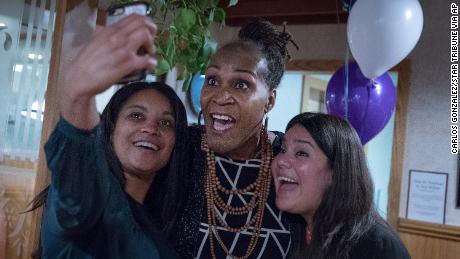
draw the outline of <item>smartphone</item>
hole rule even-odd
[[[107,10],[107,15],[106,24],[107,26],[112,24],[131,14],[135,13],[143,15],[148,15],[150,11],[149,3],[141,1],[134,2],[118,5],[110,6]],[[146,76],[146,71],[142,70],[140,71],[135,71],[121,79],[117,84],[125,84],[129,82],[138,81],[144,80]],[[144,55],[147,53],[143,47],[138,50],[138,55]]]

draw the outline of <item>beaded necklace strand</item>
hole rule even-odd
[[[265,127],[263,126],[260,134],[261,146],[261,163],[257,179],[252,183],[241,189],[228,189],[222,186],[216,172],[215,162],[215,154],[208,146],[206,134],[202,133],[202,141],[201,146],[202,150],[206,152],[206,162],[207,164],[205,182],[205,192],[207,203],[207,213],[209,229],[209,238],[211,254],[213,259],[217,258],[215,252],[214,237],[225,252],[229,256],[236,259],[246,259],[251,255],[257,244],[259,237],[262,224],[265,206],[269,195],[271,182],[270,169],[270,165],[273,158],[273,150]],[[245,255],[241,256],[232,255],[221,239],[217,231],[217,227],[221,227],[228,231],[235,233],[240,233],[253,228],[251,238]],[[215,208],[221,209],[226,213],[232,215],[244,215],[256,210],[249,222],[240,227],[231,227],[223,221],[217,213]],[[218,192],[228,194],[244,194],[252,191],[254,194],[249,202],[240,207],[234,207],[225,203],[222,199]]]

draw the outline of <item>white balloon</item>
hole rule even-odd
[[[377,77],[383,74],[404,59],[411,51],[415,46],[420,37],[423,26],[423,13],[420,4],[418,0],[358,0],[353,6],[349,15],[347,29],[348,42],[352,53],[361,70],[366,77],[372,79]]]

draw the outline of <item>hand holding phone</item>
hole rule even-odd
[[[106,25],[111,25],[117,22],[127,16],[133,14],[148,15],[150,11],[149,4],[145,2],[139,1],[135,2],[119,5],[112,6],[107,9],[107,16]],[[124,84],[129,82],[136,81],[144,80],[146,76],[146,69],[142,70],[138,70],[122,78],[117,84]],[[137,55],[142,56],[147,54],[146,49],[142,47],[137,51]]]

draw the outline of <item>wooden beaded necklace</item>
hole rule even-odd
[[[206,152],[207,173],[205,179],[205,192],[207,203],[207,213],[209,229],[209,238],[211,254],[213,259],[217,258],[215,253],[214,244],[214,237],[228,256],[237,259],[246,259],[251,255],[257,244],[262,224],[265,207],[270,190],[271,181],[270,166],[273,156],[272,146],[269,140],[265,126],[263,126],[260,134],[261,146],[261,163],[257,179],[249,185],[241,189],[233,189],[229,190],[222,186],[216,173],[215,160],[215,154],[208,146],[206,134],[202,133],[202,141],[201,146],[202,150]],[[235,233],[240,233],[251,228],[253,229],[250,241],[245,255],[239,256],[232,255],[219,236],[217,231],[217,227],[221,227],[228,231]],[[223,221],[217,213],[215,208],[218,208],[231,215],[243,215],[256,210],[250,221],[240,227],[231,227]],[[227,194],[244,194],[250,192],[254,193],[249,202],[240,207],[234,207],[225,203],[219,194],[219,192]]]

